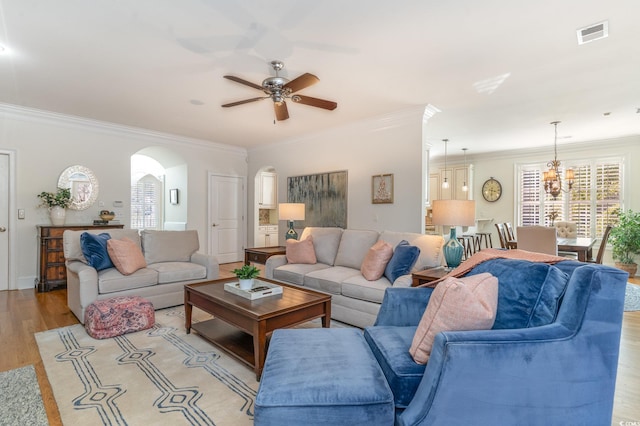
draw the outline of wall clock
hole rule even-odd
[[[482,193],[483,197],[486,201],[493,202],[497,201],[501,197],[502,191],[502,187],[499,181],[492,177],[485,181],[482,187]]]

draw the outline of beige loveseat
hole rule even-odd
[[[85,308],[93,301],[121,295],[141,296],[151,301],[156,309],[184,304],[184,284],[219,278],[219,267],[217,259],[213,256],[198,253],[199,243],[197,231],[193,230],[181,231],[161,231],[120,229],[107,229],[86,231],[65,231],[63,235],[63,244],[67,275],[67,301],[70,309],[83,324]],[[136,243],[142,250],[147,266],[128,275],[123,275],[114,267],[99,271],[88,265],[82,251],[80,237],[83,232],[88,232],[93,234],[108,233],[112,238],[120,240],[126,237]]]
[[[380,239],[395,247],[403,239],[420,248],[420,255],[411,272],[442,265],[444,238],[440,236],[405,232],[343,229],[339,228],[308,227],[303,230],[300,241],[312,235],[317,264],[288,264],[285,255],[272,256],[267,261],[265,267],[265,277],[321,291],[332,295],[332,318],[336,320],[364,328],[373,324],[378,313],[386,288],[391,287],[411,287],[412,279],[411,274],[400,276],[392,283],[384,276],[374,281],[367,281],[359,270],[368,251]]]

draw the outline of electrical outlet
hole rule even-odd
[[[25,209],[18,209],[18,219],[25,219]]]

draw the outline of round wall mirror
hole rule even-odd
[[[98,181],[93,172],[89,169],[83,166],[77,165],[69,167],[62,172],[58,181],[58,187],[71,189],[72,202],[69,208],[75,210],[84,210],[92,206],[98,197],[99,187]]]

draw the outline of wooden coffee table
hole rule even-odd
[[[250,300],[224,290],[224,283],[237,281],[237,279],[230,278],[185,285],[185,321],[186,333],[189,334],[192,327],[200,335],[231,355],[254,369],[258,381],[260,379],[266,356],[267,338],[275,329],[291,327],[321,317],[323,327],[329,327],[331,315],[331,296],[323,293],[301,288],[262,278],[260,280],[283,286],[282,294]],[[213,315],[214,319],[192,324],[192,310],[194,306]]]

